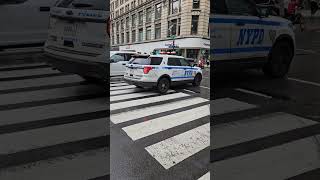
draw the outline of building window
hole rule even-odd
[[[155,19],[161,19],[161,14],[162,8],[161,3],[160,3],[156,5],[155,8]]]
[[[120,44],[120,38],[118,33],[117,36],[117,44]]]
[[[187,58],[197,59],[198,58],[199,50],[200,49],[187,49],[187,50],[186,54]]]
[[[200,7],[200,0],[193,0],[193,9],[199,9]]]
[[[176,14],[180,12],[181,10],[181,0],[169,0],[169,14]]]
[[[179,19],[175,19],[168,22],[168,37],[175,36],[180,36],[180,30],[181,22],[180,17]]]
[[[129,32],[126,32],[126,43],[129,43],[130,41],[130,36]]]
[[[151,26],[150,26],[146,28],[146,40],[151,40]]]
[[[129,22],[129,17],[127,17],[126,20],[126,29],[129,29],[129,25],[130,21]]]
[[[136,42],[136,31],[134,29],[132,32],[132,42]]]
[[[121,44],[124,44],[124,33],[121,33]]]
[[[152,11],[151,7],[149,8],[147,8],[146,13],[146,22],[149,23],[151,22],[152,18]]]
[[[141,42],[143,41],[143,29],[141,29],[143,28],[139,29],[138,36],[138,41]]]
[[[124,19],[122,19],[121,22],[121,31],[125,30],[124,29]]]
[[[116,24],[116,31],[119,32],[119,29],[120,25],[118,21]]]
[[[136,14],[132,15],[132,27],[135,27],[136,25]]]
[[[155,27],[155,39],[160,39],[161,37],[161,24],[156,24]]]
[[[193,15],[192,18],[191,29],[191,33],[192,35],[196,35],[198,32],[198,26],[199,16],[197,15]]]
[[[143,11],[140,11],[139,13],[139,17],[138,22],[139,20],[138,24],[140,25],[143,25]]]

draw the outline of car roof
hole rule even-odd
[[[185,58],[183,56],[171,55],[150,55],[150,57],[164,57],[171,58],[169,57],[176,58]]]

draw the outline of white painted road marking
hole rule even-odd
[[[210,105],[207,105],[196,108],[165,116],[151,120],[125,127],[123,129],[132,140],[137,140],[151,135],[171,128],[202,118],[210,115]]]
[[[198,179],[199,180],[210,180],[210,172],[207,173]]]
[[[141,109],[115,114],[110,116],[111,120],[114,124],[117,124],[125,122],[144,117],[172,110],[178,109],[205,102],[208,102],[208,100],[203,98],[197,97],[195,98],[178,101],[166,104],[158,105]]]
[[[315,86],[320,87],[320,83],[319,83],[308,81],[303,80],[295,78],[287,78],[290,80],[298,82],[307,84]]]
[[[160,96],[147,98],[135,100],[123,102],[115,103],[111,103],[110,108],[111,111],[126,108],[133,107],[141,105],[148,104],[152,103],[165,101],[168,100],[173,100],[173,99],[185,97],[190,96],[190,95],[183,93],[173,93],[175,94],[162,95]]]
[[[121,86],[130,85],[126,83],[112,83],[111,82],[110,87],[114,87]]]
[[[136,88],[136,86],[134,85],[127,85],[129,86],[124,86],[114,87],[110,87],[110,91],[119,90],[128,89],[132,88]]]
[[[240,101],[234,99],[228,98],[223,98],[215,100],[214,100],[209,103],[212,105],[213,111],[213,115],[218,115],[227,113],[232,112],[241,111],[249,109],[256,108],[257,106]]]
[[[142,91],[142,89],[134,88],[135,89],[130,89],[120,90],[114,91],[110,91],[110,95],[112,96],[113,95],[118,95],[122,94],[133,93]]]
[[[168,169],[184,160],[193,155],[206,148],[210,146],[210,127],[209,123],[206,124],[188,131],[165,140],[152,145],[145,148],[151,156],[155,158],[165,169]]]
[[[140,93],[126,94],[125,95],[111,96],[110,98],[110,102],[112,102],[116,101],[129,99],[142,97],[154,95],[159,95],[159,93],[157,92],[144,92]],[[171,93],[176,91],[170,90],[169,89],[168,93]]]
[[[240,88],[237,88],[234,90],[246,93],[255,95],[270,99],[273,97],[271,96],[257,92],[255,92],[253,91]]]

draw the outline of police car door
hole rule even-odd
[[[252,58],[260,56],[263,49],[262,45],[264,38],[264,30],[260,23],[260,19],[257,15],[256,7],[253,3],[248,0],[226,0],[228,11],[232,24],[231,50],[231,59],[241,59]]]
[[[169,75],[171,76],[171,80],[174,81],[179,81],[184,80],[184,68],[181,67],[181,65],[180,58],[170,57],[168,59],[168,64],[167,62],[168,67],[166,67],[168,70]]]
[[[195,75],[195,71],[193,67],[191,66],[190,62],[184,59],[185,58],[180,58],[180,62],[183,69],[184,80],[193,80]]]
[[[210,12],[211,13],[210,18],[210,41],[211,55],[215,61],[216,63],[217,61],[215,60],[225,60],[230,59],[230,50],[231,32],[231,28],[232,28],[231,24],[227,21],[228,17],[226,5],[224,0],[214,0],[216,1],[211,1],[211,5]]]

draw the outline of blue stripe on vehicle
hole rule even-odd
[[[236,53],[253,52],[268,52],[270,51],[272,47],[268,47],[270,46],[266,47],[254,47],[238,48],[233,48],[229,49],[231,48],[216,49],[212,49],[210,50],[212,54],[219,54]]]
[[[180,79],[191,78],[195,78],[192,76],[186,76],[188,77],[182,76],[184,77],[171,77],[171,79]]]
[[[168,66],[170,67],[163,67],[163,69],[178,69],[191,70],[197,70],[197,68],[192,68],[178,67],[174,67]]]
[[[211,23],[219,23],[224,24],[237,23],[254,24],[266,25],[273,26],[280,26],[281,24],[281,22],[271,21],[260,20],[252,19],[245,19],[229,18],[210,18],[209,21]]]

